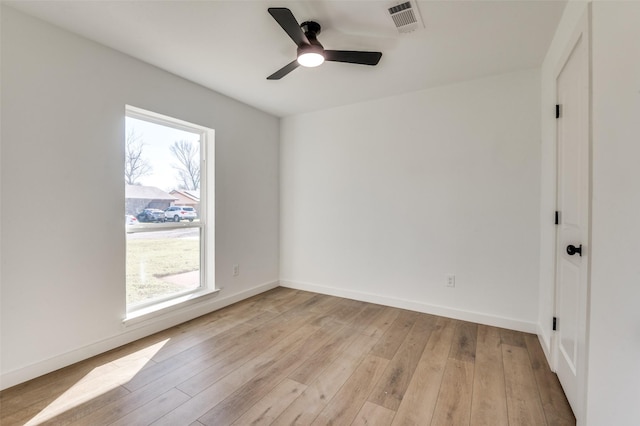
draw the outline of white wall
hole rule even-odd
[[[286,285],[534,332],[537,319],[539,244],[540,83],[538,70],[530,70],[319,112],[284,118],[281,125],[281,283]],[[456,274],[456,288],[445,287],[447,273]]]
[[[587,425],[608,425],[627,426],[640,425],[640,164],[640,2],[593,2],[593,27],[593,179],[591,304],[587,417]]]
[[[134,59],[7,8],[2,8],[1,130],[2,258],[1,354],[2,387],[6,387],[230,303],[241,298],[277,285],[279,261],[278,199],[279,127],[278,119]],[[216,284],[223,289],[217,297],[154,320],[125,328],[122,323],[125,313],[124,262],[125,258],[123,160],[125,103],[216,129]],[[231,278],[233,263],[241,264],[241,276]]]
[[[541,123],[542,127],[541,144],[540,206],[540,271],[539,294],[538,333],[543,348],[548,358],[550,354],[552,319],[554,315],[555,283],[555,255],[556,233],[554,221],[554,213],[556,209],[556,125],[555,121],[556,87],[556,77],[559,70],[561,58],[579,20],[586,10],[588,3],[581,1],[570,1],[567,5],[541,68]]]

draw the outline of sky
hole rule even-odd
[[[128,135],[132,128],[144,143],[143,155],[152,166],[152,173],[139,179],[138,182],[143,185],[150,186],[154,186],[168,192],[178,187],[178,175],[177,171],[173,166],[178,164],[169,147],[176,141],[185,140],[195,143],[199,142],[199,134],[184,131],[148,122],[130,117],[126,117],[126,135]]]

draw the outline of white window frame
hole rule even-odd
[[[212,129],[132,106],[126,104],[125,111],[126,116],[164,126],[176,129],[198,134],[200,138],[200,193],[199,222],[167,222],[163,223],[130,225],[126,227],[126,233],[151,232],[190,228],[198,228],[200,233],[200,283],[199,287],[149,301],[142,302],[126,306],[126,313],[125,324],[141,318],[146,319],[149,315],[162,313],[193,302],[201,297],[215,294],[219,291],[215,288],[215,268],[214,261],[215,245],[214,226],[215,222],[214,209],[215,196],[213,179],[215,175],[214,167],[215,161],[214,153],[215,131]]]

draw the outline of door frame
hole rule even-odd
[[[587,123],[587,151],[588,155],[587,178],[588,188],[587,192],[588,216],[586,234],[586,238],[583,244],[583,261],[587,262],[585,282],[586,288],[585,306],[580,307],[585,313],[583,326],[584,332],[584,341],[581,347],[583,354],[582,365],[578,367],[580,376],[579,383],[579,394],[577,400],[578,407],[572,407],[576,417],[577,425],[583,424],[586,416],[586,403],[588,375],[588,360],[590,310],[592,225],[592,197],[593,187],[592,183],[593,169],[592,120],[592,75],[591,32],[591,3],[589,3],[585,11],[578,21],[570,38],[567,43],[554,71],[554,91],[557,100],[558,93],[557,80],[580,38],[585,42],[587,61],[586,67],[588,84],[587,103],[588,116]],[[554,262],[554,282],[553,309],[554,317],[558,317],[558,295],[559,291],[558,272],[558,263],[562,253],[559,246],[560,234],[558,225],[555,229]],[[559,356],[559,334],[553,330],[550,341],[551,367],[554,372],[558,370]],[[555,138],[556,186],[555,205],[558,210],[558,204],[560,173],[558,135],[558,123],[556,119],[554,138]],[[558,325],[561,326],[561,318]]]

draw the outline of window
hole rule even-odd
[[[213,233],[208,224],[213,222],[213,197],[208,197],[208,190],[213,188],[213,161],[207,161],[207,151],[213,153],[213,130],[137,108],[126,106],[125,160],[126,278],[127,310],[129,314],[156,310],[213,291]]]

